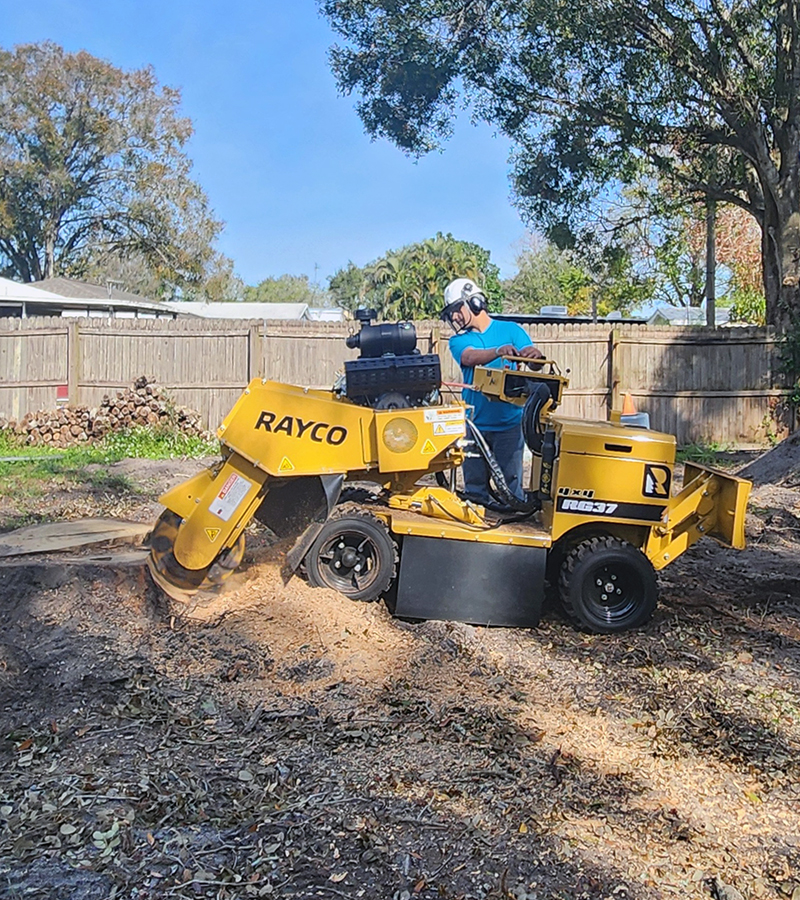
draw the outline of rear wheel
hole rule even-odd
[[[335,513],[323,526],[304,560],[309,583],[316,587],[329,587],[354,600],[373,601],[387,591],[395,576],[397,549],[385,525],[374,515],[343,510]]]
[[[594,633],[618,633],[641,626],[653,615],[657,601],[657,581],[652,565],[638,548],[620,539],[611,537],[598,537],[584,541],[571,550],[562,563],[559,580],[559,594],[566,612],[577,624]]]

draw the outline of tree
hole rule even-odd
[[[591,315],[607,316],[612,310],[628,314],[635,307],[651,299],[654,288],[654,281],[635,272],[631,255],[617,245],[604,248],[594,259],[583,259],[571,250],[561,250],[554,244],[532,236],[528,246],[517,257],[518,273],[504,285],[506,296],[505,308],[514,312],[537,313],[546,305],[565,305],[570,315]]]
[[[450,281],[458,277],[471,278],[482,287],[492,310],[499,310],[502,304],[503,294],[498,267],[490,261],[490,253],[476,244],[455,239],[451,234],[436,233],[435,237],[389,252],[383,257],[365,266],[360,296],[367,304],[375,306],[380,316],[387,319],[405,319],[438,318],[443,306],[444,289]]]
[[[756,219],[761,229],[761,257],[768,321],[789,330],[800,318],[800,17],[795,0],[583,0],[579,3],[556,0],[319,0],[320,7],[346,43],[331,50],[332,67],[342,92],[360,92],[357,108],[369,134],[386,137],[411,153],[427,152],[449,134],[461,90],[477,116],[495,125],[516,143],[514,187],[525,214],[546,224],[548,234],[564,246],[580,234],[584,209],[616,186],[632,183],[645,168],[672,182],[688,199],[703,203],[706,198],[740,207]]]
[[[334,303],[339,307],[354,312],[357,308],[369,305],[370,299],[361,294],[364,287],[365,277],[364,270],[349,260],[347,266],[338,270],[328,279],[328,290]]]
[[[124,271],[126,260],[141,273],[146,272],[160,295],[190,295],[201,290],[206,280],[224,266],[212,245],[222,226],[211,214],[204,191],[191,178],[191,164],[184,150],[193,129],[189,120],[179,115],[179,92],[159,85],[151,68],[125,72],[83,51],[71,55],[51,42],[0,51],[0,257],[6,273],[28,282],[59,275],[84,276],[107,267],[114,258]]]
[[[328,294],[312,283],[307,275],[296,276],[287,274],[276,277],[269,277],[261,281],[258,285],[244,287],[244,300],[252,302],[304,303],[316,306],[323,306],[328,300]]]

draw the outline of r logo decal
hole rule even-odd
[[[648,464],[645,467],[644,480],[642,490],[643,495],[647,497],[664,498],[669,498],[670,494],[671,476],[671,471],[667,466]]]

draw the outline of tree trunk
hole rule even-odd
[[[44,257],[43,278],[48,279],[55,277],[55,250],[57,234],[57,229],[52,229],[48,228],[44,235]]]
[[[709,197],[706,202],[706,271],[705,290],[706,312],[706,325],[712,328],[716,326],[716,202]]]
[[[780,184],[764,185],[764,216],[762,226],[762,254],[767,322],[784,334],[800,327],[800,196],[798,180],[800,176],[800,167],[796,162],[782,173]]]

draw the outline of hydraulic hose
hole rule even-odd
[[[541,509],[541,504],[538,498],[526,501],[521,500],[509,489],[503,473],[495,457],[482,434],[472,421],[467,419],[467,424],[474,438],[476,446],[486,462],[493,482],[498,499],[514,512],[526,514],[531,514]]]

